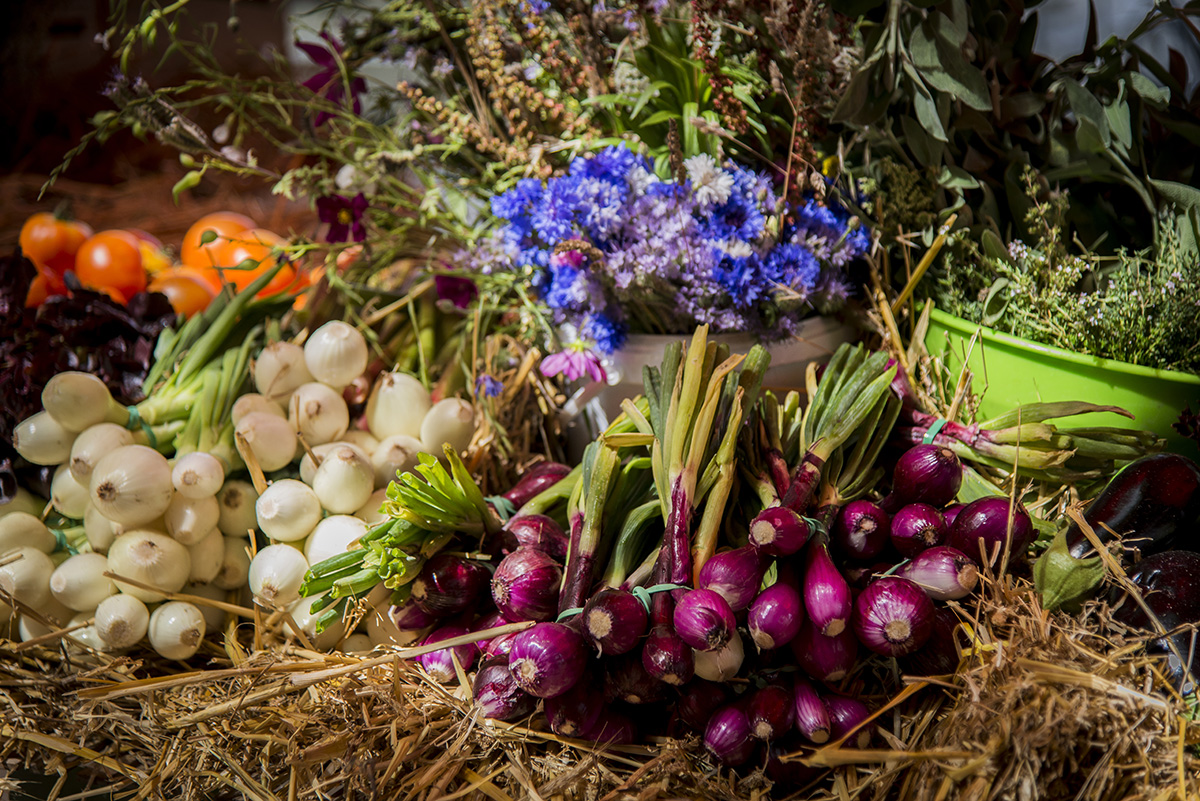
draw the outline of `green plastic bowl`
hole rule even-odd
[[[1054,421],[1061,428],[1103,426],[1149,430],[1167,439],[1169,449],[1192,456],[1200,454],[1196,444],[1178,434],[1172,427],[1185,407],[1200,411],[1200,375],[1156,369],[1075,353],[1002,333],[933,308],[924,344],[930,354],[943,356],[949,368],[957,374],[972,336],[979,330],[980,338],[968,361],[974,376],[974,391],[981,396],[978,417],[981,422],[1031,402],[1079,401],[1118,406],[1136,415],[1133,419],[1109,413],[1079,415]]]

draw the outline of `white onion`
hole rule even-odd
[[[469,445],[475,433],[474,412],[470,403],[458,398],[446,398],[433,405],[421,423],[420,438],[426,452],[439,456],[443,456],[445,444],[449,444],[456,453],[462,453]]]
[[[66,429],[78,432],[105,421],[121,424],[125,423],[129,416],[128,410],[113,399],[109,390],[102,380],[88,372],[66,371],[55,375],[46,384],[41,395],[42,407]]]
[[[13,430],[11,439],[14,447],[20,455],[32,464],[47,466],[61,464],[69,459],[72,446],[76,437],[76,433],[67,429],[47,412],[41,411],[19,422]]]
[[[342,447],[348,447],[355,448],[366,461],[370,463],[370,454],[352,443],[341,441],[336,441],[317,446],[311,449],[313,454],[321,461],[336,449]],[[311,486],[317,469],[317,465],[307,452],[300,460],[299,471],[301,481]]]
[[[226,482],[217,496],[220,508],[218,527],[225,535],[245,538],[249,531],[253,530],[257,524],[255,506],[258,494],[251,483],[242,480],[232,479]]]
[[[350,428],[340,437],[340,441],[354,445],[358,447],[368,454],[372,453],[379,444],[379,440],[369,431],[354,428]]]
[[[375,475],[375,488],[386,488],[389,483],[397,479],[397,473],[409,471],[418,464],[418,455],[423,449],[422,442],[410,436],[401,434],[389,436],[380,441],[379,446],[371,453],[371,460]]]
[[[47,554],[51,553],[57,547],[57,541],[54,535],[38,516],[24,511],[15,511],[0,517],[0,554],[15,548],[26,546],[34,548]]]
[[[323,596],[316,595],[298,599],[288,609],[289,614],[296,625],[305,635],[314,648],[323,651],[327,651],[334,647],[346,632],[345,622],[340,618],[332,623],[320,634],[316,634],[316,620],[319,613],[314,614],[311,610],[312,605]],[[288,623],[286,630],[288,637],[294,637],[297,629]]]
[[[96,465],[91,475],[90,490],[92,502],[104,516],[121,525],[135,526],[150,522],[163,515],[169,505],[174,493],[171,468],[166,458],[155,450],[143,445],[129,445],[117,449],[102,458]]]
[[[90,504],[90,499],[88,487],[76,481],[67,464],[63,463],[56,468],[51,484],[51,500],[55,509],[65,517],[81,520]]]
[[[213,526],[208,534],[188,546],[190,561],[189,582],[210,582],[217,576],[224,562],[225,553],[224,548],[224,537],[217,528]]]
[[[716,682],[725,682],[737,674],[742,664],[744,657],[743,643],[740,635],[735,631],[727,644],[721,649],[714,651],[694,651],[695,675],[700,678]]]
[[[283,341],[270,344],[264,348],[252,365],[255,387],[260,394],[278,403],[285,403],[293,391],[302,384],[312,381],[313,377],[306,366],[303,348],[292,343]]]
[[[80,433],[72,445],[69,461],[70,470],[76,481],[85,486],[89,484],[91,474],[97,462],[104,456],[120,447],[134,444],[134,434],[124,427],[115,423],[103,422],[92,426]]]
[[[19,601],[32,608],[42,612],[42,607],[52,599],[49,582],[55,567],[53,560],[45,553],[33,547],[21,546],[0,555],[0,588]]]
[[[185,546],[165,534],[146,530],[133,530],[120,534],[110,546],[107,557],[110,572],[155,588],[148,590],[117,580],[116,584],[119,589],[147,603],[152,603],[164,600],[165,596],[160,590],[167,592],[178,592],[187,581],[191,568],[189,552]]]
[[[164,514],[164,522],[167,533],[184,545],[194,545],[216,529],[220,516],[220,505],[215,496],[196,499],[190,499],[176,494]]]
[[[89,623],[93,616],[93,610],[89,609],[76,614],[66,624],[67,628],[86,623],[88,623],[66,635],[65,639],[71,643],[93,651],[104,651],[108,650],[107,644],[101,639],[93,622]]]
[[[304,554],[289,544],[269,545],[259,550],[251,562],[248,577],[250,589],[261,604],[270,608],[283,608],[300,598],[299,591],[309,566]]]
[[[224,590],[230,590],[242,588],[246,585],[251,559],[247,552],[247,543],[245,537],[238,537],[224,536],[223,541],[223,548],[224,554],[220,569],[211,582],[215,586]]]
[[[112,651],[130,647],[138,643],[146,634],[149,622],[149,610],[143,602],[132,595],[121,593],[107,598],[100,602],[95,611],[95,627],[100,638]]]
[[[248,414],[256,412],[261,412],[280,417],[286,417],[287,413],[284,407],[278,402],[261,394],[249,393],[239,397],[234,403],[231,409],[231,420],[235,425]]]
[[[374,649],[374,645],[369,636],[365,634],[357,633],[345,638],[340,644],[339,649],[344,653],[355,655],[364,655],[369,653]]]
[[[430,395],[420,381],[406,373],[388,372],[380,375],[376,380],[368,400],[365,413],[369,429],[373,435],[380,439],[395,435],[420,436],[421,423],[431,407]]]
[[[205,620],[199,609],[191,603],[179,601],[172,601],[159,606],[150,616],[147,634],[150,644],[159,655],[171,660],[184,660],[191,657],[197,651],[206,631]]]
[[[363,619],[368,637],[375,646],[407,646],[422,640],[429,629],[400,630],[391,615],[392,603],[388,600],[374,607],[364,615]]]
[[[25,512],[40,517],[47,502],[34,495],[24,488],[18,487],[14,496],[7,503],[0,503],[0,518],[15,512]]]
[[[345,552],[350,549],[351,544],[367,532],[367,524],[358,518],[346,515],[333,515],[322,520],[310,535],[305,545],[304,554],[310,565],[315,565],[328,558]]]
[[[175,462],[172,471],[172,483],[177,493],[186,498],[196,499],[213,496],[220,490],[225,478],[224,464],[218,458],[204,451],[195,451],[179,457]]]
[[[103,574],[109,569],[107,557],[98,553],[83,553],[70,556],[57,567],[50,576],[49,585],[50,591],[57,600],[69,608],[78,611],[94,610],[100,602],[117,591],[112,581]]]
[[[304,345],[304,359],[308,370],[315,380],[338,388],[346,386],[365,371],[369,357],[368,345],[362,334],[351,325],[340,321],[332,321],[323,325],[310,335]]]
[[[189,582],[183,589],[183,593],[210,600],[225,602],[227,598],[228,592],[211,583],[201,583]],[[206,621],[206,631],[214,632],[221,630],[225,622],[227,615],[226,611],[214,605],[199,603],[195,603]]]
[[[313,477],[312,488],[324,508],[333,514],[352,514],[364,504],[375,489],[374,470],[368,460],[353,446],[344,443],[325,456]]]
[[[370,528],[388,519],[388,515],[382,511],[382,506],[387,500],[386,489],[380,489],[375,491],[361,507],[353,515],[363,520]]]
[[[95,506],[89,503],[83,519],[85,535],[92,550],[99,553],[106,553],[118,534],[115,524],[102,515]]]
[[[273,472],[287,466],[295,457],[299,444],[294,431],[286,419],[264,412],[253,412],[240,419],[235,428],[238,452],[245,459],[249,461],[245,448],[249,448],[261,469],[265,472]]]
[[[45,636],[65,627],[70,619],[74,616],[75,612],[62,604],[52,597],[46,603],[36,608],[39,614],[50,622],[49,626],[43,624],[27,614],[19,615],[18,631],[20,640],[24,642]]]
[[[257,522],[260,529],[267,537],[275,541],[286,542],[301,540],[309,534],[321,520],[323,511],[316,493],[307,485],[295,479],[283,479],[272,483],[256,501]]]
[[[288,420],[293,430],[298,432],[310,447],[339,439],[349,428],[349,413],[347,405],[341,393],[322,383],[311,382],[296,389],[288,402]]]

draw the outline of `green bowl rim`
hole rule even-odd
[[[1055,358],[1085,367],[1100,368],[1137,377],[1161,379],[1180,383],[1200,385],[1200,375],[1171,370],[1152,368],[1100,357],[1089,356],[1028,340],[998,331],[953,315],[933,307],[930,311],[932,320],[968,339],[979,329],[983,340],[998,343],[1020,350],[1028,351]]]

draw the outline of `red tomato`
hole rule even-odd
[[[128,232],[119,230],[107,230],[96,234],[86,240],[76,254],[75,271],[81,284],[88,288],[103,290],[111,289],[124,300],[145,289],[147,283],[138,239]]]
[[[180,251],[180,260],[184,265],[198,269],[210,268],[216,265],[215,251],[226,243],[230,238],[256,227],[256,223],[250,218],[235,212],[223,211],[209,214],[202,217],[194,223],[184,236]],[[204,243],[205,235],[211,231],[215,238],[209,237],[211,241]]]
[[[174,309],[178,314],[190,315],[203,311],[212,300],[215,294],[206,281],[198,272],[186,267],[164,269],[154,275],[148,286],[148,290],[165,294]]]
[[[24,254],[38,266],[53,272],[60,280],[65,273],[74,267],[76,255],[81,245],[92,233],[91,228],[83,223],[56,218],[53,214],[44,212],[32,215],[23,225],[19,235],[19,244]]]

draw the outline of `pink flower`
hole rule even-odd
[[[596,353],[589,349],[581,342],[574,342],[562,351],[547,356],[541,361],[540,370],[545,377],[552,377],[561,373],[570,381],[574,381],[587,374],[593,381],[606,382],[607,376]]]

